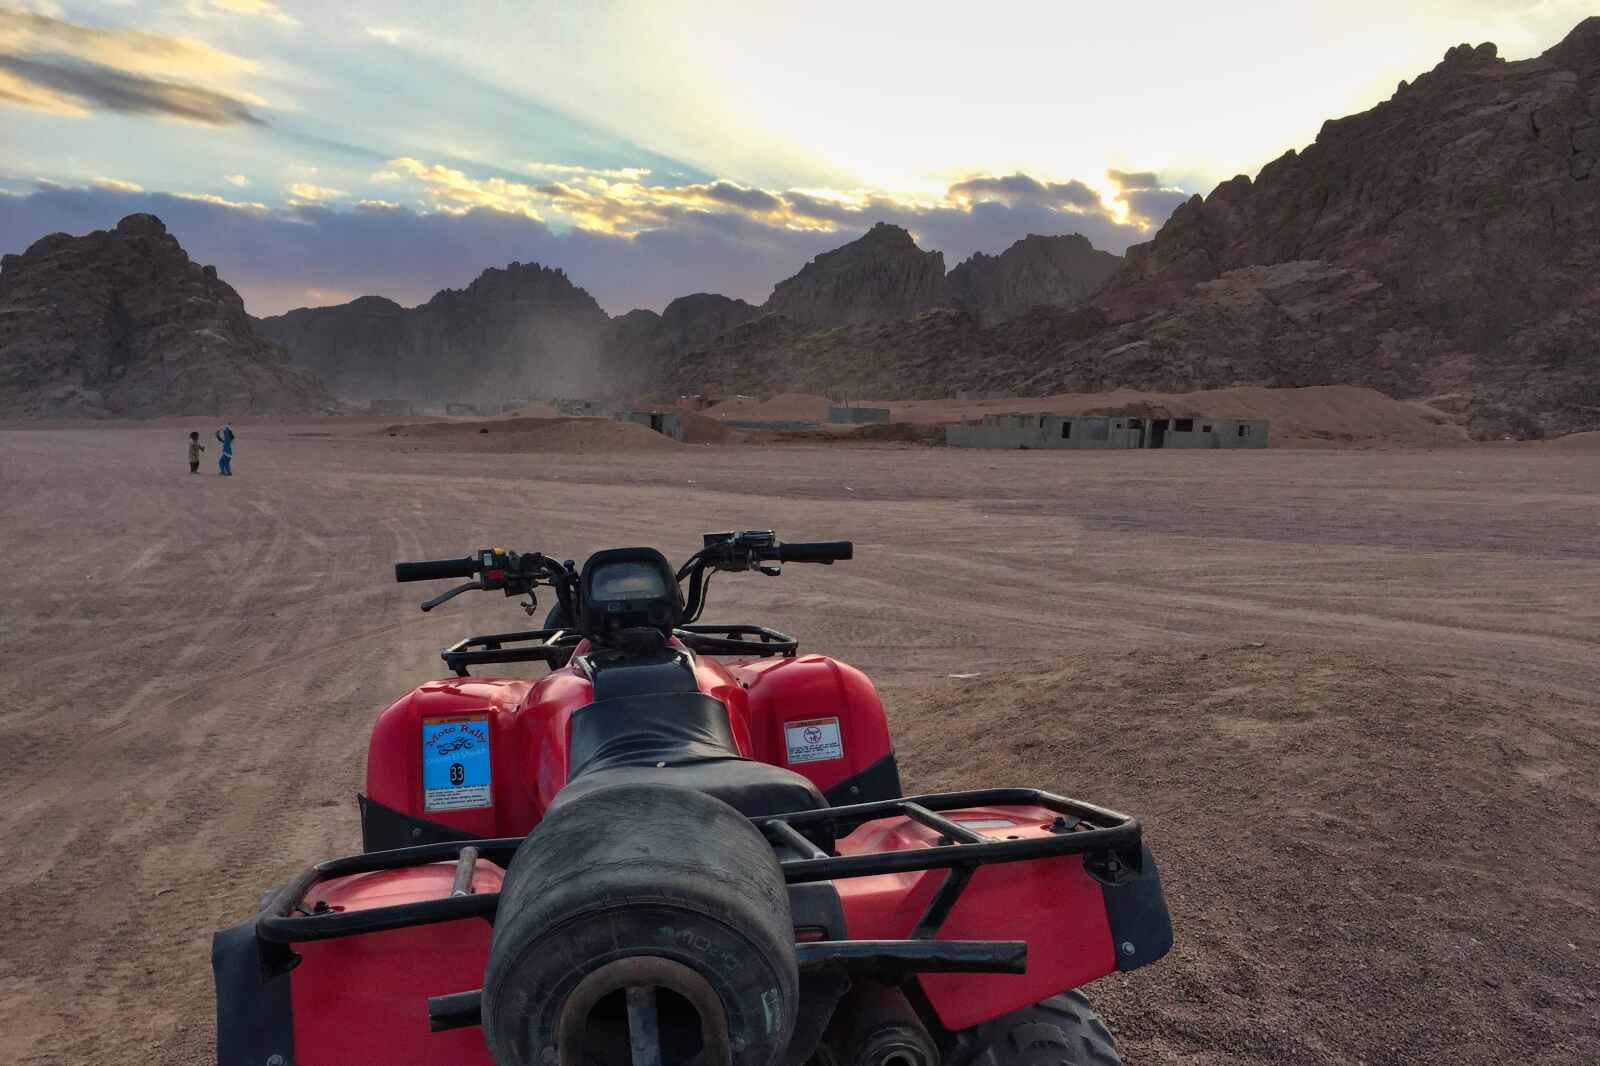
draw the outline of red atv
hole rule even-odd
[[[441,653],[456,676],[422,685],[386,709],[373,728],[361,814],[364,854],[322,862],[268,895],[254,919],[214,937],[220,1066],[781,1066],[1059,1066],[1118,1062],[1109,1032],[1074,989],[1108,973],[1147,965],[1169,951],[1172,930],[1155,866],[1135,818],[1031,788],[1001,788],[904,798],[882,704],[865,675],[826,656],[799,656],[795,639],[759,625],[697,625],[712,574],[851,559],[850,543],[779,543],[771,532],[713,534],[676,574],[658,550],[602,550],[578,569],[540,554],[485,550],[462,560],[397,564],[397,581],[474,578],[423,604],[425,611],[468,589],[502,589],[508,597],[550,587],[559,603],[545,629],[467,638]],[[539,679],[469,677],[469,666],[534,661],[550,667]]]

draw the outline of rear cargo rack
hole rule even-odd
[[[690,624],[677,627],[673,634],[690,650],[701,654],[767,657],[775,656],[792,657],[796,655],[799,643],[797,639],[767,627],[751,624]]]
[[[468,667],[474,665],[535,661],[543,661],[553,670],[565,665],[582,638],[576,631],[568,629],[538,629],[518,632],[467,637],[442,650],[439,657],[459,676],[469,676]]]
[[[457,676],[469,676],[468,667],[478,665],[541,661],[554,670],[566,665],[582,638],[575,629],[544,629],[466,637],[442,650],[439,656]],[[694,624],[677,627],[673,633],[686,648],[699,654],[765,657],[777,656],[792,657],[797,653],[798,641],[791,636],[766,627],[750,624]]]
[[[979,866],[1079,854],[1096,876],[1114,880],[1122,869],[1140,870],[1143,832],[1137,818],[1037,789],[997,788],[903,798],[751,819],[777,851],[784,879],[788,885],[920,870],[950,869],[908,940],[810,942],[795,945],[803,970],[835,969],[901,978],[919,972],[1022,973],[1026,962],[1026,945],[1015,941],[938,941],[935,936]],[[327,860],[304,871],[267,900],[254,925],[262,962],[268,974],[286,972],[300,960],[290,945],[470,918],[495,921],[499,893],[471,893],[472,867],[481,857],[506,867],[524,836],[443,842]],[[305,896],[319,883],[340,877],[447,861],[458,863],[451,896],[350,912],[304,910]],[[910,818],[941,835],[931,847],[849,855],[829,854],[802,834],[800,829],[830,825],[837,836],[846,836],[867,822],[899,817]],[[1037,807],[1056,815],[1049,836],[997,841],[940,813],[984,807]]]

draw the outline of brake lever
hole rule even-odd
[[[468,591],[481,590],[485,587],[480,580],[475,580],[449,590],[420,604],[421,611],[427,612],[460,594]]]

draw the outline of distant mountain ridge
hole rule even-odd
[[[880,222],[858,239],[816,257],[793,276],[778,283],[762,307],[710,292],[675,298],[660,314],[640,309],[609,319],[590,295],[559,270],[519,262],[485,271],[464,290],[443,290],[426,303],[410,310],[381,297],[363,297],[343,305],[300,309],[256,321],[259,333],[288,349],[294,361],[318,373],[336,395],[355,402],[382,397],[437,403],[451,401],[494,402],[517,396],[617,395],[654,389],[673,376],[677,360],[762,317],[777,318],[794,325],[775,327],[780,332],[890,321],[957,304],[986,322],[1003,321],[1037,305],[1072,306],[1094,289],[1119,259],[1093,249],[1085,237],[1029,237],[996,256],[975,256],[946,276],[942,253],[922,251],[905,229]]]
[[[0,257],[0,413],[16,416],[147,417],[178,414],[327,413],[341,409],[311,373],[289,364],[284,353],[255,334],[240,296],[208,266],[196,265],[155,215],[137,214],[124,217],[114,228],[77,236],[58,233],[43,237],[20,254]]]

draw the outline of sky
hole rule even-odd
[[[258,316],[380,293],[409,306],[512,260],[561,267],[612,315],[706,290],[759,302],[810,258],[886,220],[903,226],[950,266],[976,252],[997,253],[1029,233],[1079,233],[1113,253],[1150,238],[1179,202],[1313,141],[1323,120],[1372,107],[1462,42],[1494,41],[1508,60],[1539,54],[1595,10],[1597,0],[1373,0],[1109,4],[868,0],[684,0],[476,0],[464,4],[195,0],[83,3],[0,0],[0,251],[17,252],[48,232],[86,233],[139,210],[159,215],[197,261],[214,264]]]

